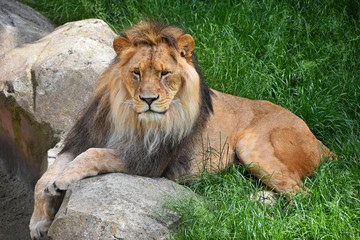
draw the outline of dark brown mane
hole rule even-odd
[[[177,38],[186,33],[184,30],[178,27],[164,24],[165,23],[149,20],[151,21],[142,22],[138,24],[121,34],[121,35],[129,40],[131,45],[132,44],[136,46],[141,44],[150,45],[150,46],[165,42],[171,47],[177,49]]]

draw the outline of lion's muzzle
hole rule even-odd
[[[155,101],[159,99],[159,95],[155,96],[157,97],[145,97],[139,96],[140,99],[145,102],[149,105],[150,108],[151,106],[151,104]]]

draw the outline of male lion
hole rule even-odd
[[[210,89],[204,81],[193,54],[195,43],[193,37],[180,28],[149,21],[138,24],[115,39],[113,45],[117,55],[112,65],[99,77],[91,100],[83,115],[68,134],[64,147],[54,163],[38,182],[35,188],[35,203],[34,210],[30,223],[31,236],[34,240],[45,236],[54,217],[61,194],[72,183],[86,177],[108,172],[118,172],[153,177],[164,177],[174,180],[195,175],[204,169],[222,169],[234,163],[252,166],[248,169],[275,191],[288,196],[303,189],[302,182],[305,177],[311,175],[320,162],[322,157],[329,158],[330,152],[311,132],[304,122],[288,110],[267,101],[251,100],[226,94]],[[204,157],[207,147],[219,154],[210,154]]]

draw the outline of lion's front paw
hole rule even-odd
[[[37,219],[33,218],[31,219],[29,229],[30,227],[30,235],[32,240],[35,240],[44,239],[47,237],[47,233],[50,226],[52,222],[50,218],[44,217],[42,217],[42,219],[38,221]]]
[[[57,180],[54,181],[49,183],[45,189],[46,190],[44,190],[47,195],[54,196],[60,196],[62,192],[63,191],[67,190],[70,184],[65,181]]]

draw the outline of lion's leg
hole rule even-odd
[[[100,173],[113,172],[126,172],[123,166],[122,162],[116,154],[115,150],[110,149],[98,148],[91,148],[78,156],[71,162],[67,165],[63,172],[52,182],[49,182],[45,190],[51,195],[56,195],[60,192],[67,189],[70,184],[86,177],[94,176]]]
[[[56,213],[59,203],[61,202],[62,196],[50,196],[46,195],[44,191],[49,181],[50,182],[57,177],[56,176],[60,174],[68,163],[73,159],[72,155],[68,153],[63,154],[59,155],[54,163],[43,175],[38,181],[35,187],[34,194],[35,202],[34,206],[34,210],[29,225],[31,237],[33,239],[38,239],[46,236],[49,227]]]
[[[321,158],[321,150],[319,142],[310,131],[300,131],[295,128],[275,128],[269,130],[266,134],[258,132],[253,129],[245,129],[239,135],[236,145],[236,152],[237,156],[242,163],[249,166],[249,170],[253,173],[267,185],[272,188],[277,192],[284,194],[289,198],[292,193],[296,193],[303,190],[308,191],[303,185],[303,180],[306,176],[310,176],[319,163]]]

